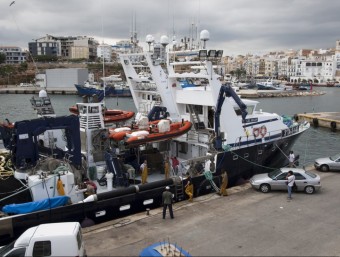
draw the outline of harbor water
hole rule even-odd
[[[340,88],[318,88],[314,90],[320,90],[326,93],[320,96],[287,97],[279,98],[262,98],[258,99],[259,103],[257,109],[261,109],[265,112],[274,112],[281,115],[287,115],[292,116],[298,113],[327,112],[340,112],[340,107],[339,103],[340,95]],[[300,166],[313,163],[315,158],[332,155],[340,152],[340,132],[331,132],[331,130],[326,128],[311,128],[300,137],[293,148],[295,155],[300,155]],[[0,94],[0,121],[7,119],[13,122],[22,120],[35,119],[36,115],[30,104],[30,99],[34,95],[26,94]],[[55,112],[58,116],[65,115],[70,115],[69,108],[78,102],[82,102],[82,97],[75,95],[50,95]],[[119,109],[136,111],[132,98],[116,98],[110,97],[105,99],[106,106],[110,109]]]

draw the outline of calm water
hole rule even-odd
[[[340,112],[340,106],[339,102],[340,96],[340,88],[319,88],[315,90],[320,90],[327,93],[321,96],[296,97],[278,98],[263,98],[257,99],[259,102],[257,109],[261,109],[264,111],[277,113],[281,115],[293,115],[297,113],[312,112]],[[311,128],[299,138],[293,149],[295,153],[300,155],[300,164],[309,164],[313,162],[316,157],[329,156],[334,154],[340,152],[340,132],[334,133],[329,130],[331,129],[319,128],[315,129]],[[12,122],[27,119],[33,119],[37,117],[31,106],[29,100],[33,95],[20,95],[10,94],[8,95],[0,94],[0,120],[7,118]],[[68,108],[78,102],[82,101],[81,97],[74,95],[67,96],[63,95],[50,95],[54,109],[57,115],[70,115]],[[106,98],[106,105],[111,109],[122,109],[136,111],[132,98]]]

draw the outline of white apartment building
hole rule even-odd
[[[334,60],[334,64],[335,74],[334,76],[335,80],[340,81],[340,40],[337,40],[336,43],[335,53]]]
[[[107,44],[102,44],[97,46],[97,55],[102,61],[104,57],[104,61],[106,62],[111,62],[112,60],[112,46]]]
[[[57,36],[47,35],[44,37],[40,38],[28,43],[30,53],[34,56],[39,56],[43,55],[50,56],[56,56],[68,59],[84,59],[95,60],[97,56],[96,50],[98,43],[93,38],[85,36],[73,36],[63,37]]]
[[[0,46],[0,53],[3,53],[6,57],[6,64],[18,64],[22,63],[26,61],[26,54],[20,47],[12,46]]]

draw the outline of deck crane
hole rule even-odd
[[[247,111],[247,107],[240,98],[235,92],[232,88],[230,83],[228,83],[221,86],[217,102],[215,114],[215,132],[216,136],[215,143],[215,149],[220,150],[222,149],[222,138],[220,130],[220,118],[222,106],[226,97],[232,97],[240,108],[241,112],[242,119],[242,123],[246,123],[245,119],[248,113]]]

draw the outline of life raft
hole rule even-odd
[[[104,117],[104,123],[112,123],[124,121],[130,119],[134,116],[135,113],[131,111],[127,111],[111,109],[108,109],[103,112]],[[71,106],[69,109],[69,111],[73,114],[78,115],[79,113],[77,106]]]
[[[158,125],[153,122],[148,129],[133,129],[126,127],[118,128],[109,130],[109,138],[115,141],[123,141],[126,146],[136,146],[142,144],[153,142],[166,140],[180,136],[186,133],[191,129],[192,123],[188,121],[177,122],[171,123],[169,129],[166,131],[162,130]]]

